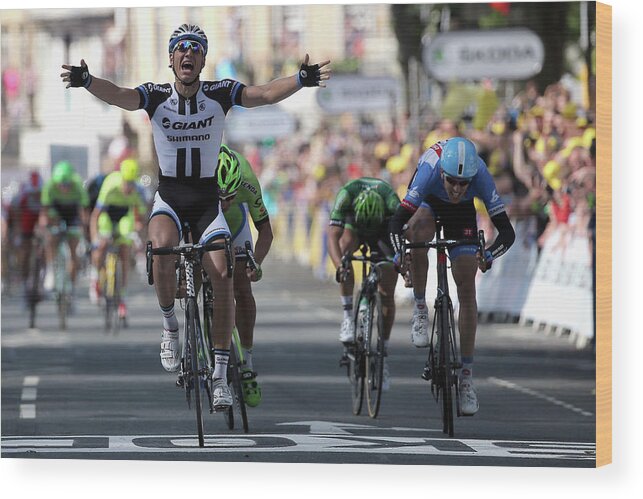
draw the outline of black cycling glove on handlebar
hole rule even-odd
[[[91,85],[92,77],[88,70],[88,65],[84,65],[80,66],[72,66],[70,72],[70,87],[82,87],[87,88]]]
[[[314,87],[319,86],[321,79],[321,74],[320,69],[318,64],[311,65],[307,65],[302,63],[302,64],[298,73],[297,76],[298,83],[303,87]]]

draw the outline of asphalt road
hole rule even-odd
[[[160,318],[153,290],[137,275],[129,293],[129,327],[116,336],[103,333],[101,310],[89,302],[85,286],[79,290],[78,306],[67,331],[59,331],[52,301],[43,302],[39,308],[38,329],[28,330],[24,305],[18,296],[2,295],[2,458],[25,458],[236,461],[245,462],[403,464],[563,467],[593,467],[595,463],[595,364],[593,352],[577,350],[566,338],[548,336],[515,324],[479,325],[474,375],[481,407],[476,416],[457,419],[453,439],[442,434],[439,408],[420,376],[426,352],[410,345],[410,307],[400,306],[389,349],[392,388],[384,394],[378,419],[352,415],[348,381],[338,362],[342,349],[337,339],[341,314],[336,284],[315,280],[310,271],[274,260],[265,263],[264,280],[255,287],[258,310],[254,356],[264,399],[259,407],[249,409],[250,433],[227,429],[222,415],[206,416],[206,448],[197,448],[195,416],[187,407],[182,390],[174,386],[175,376],[164,372],[159,361]]]

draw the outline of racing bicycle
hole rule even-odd
[[[217,242],[202,244],[189,242],[189,226],[184,227],[184,239],[180,246],[153,248],[151,241],[147,242],[146,251],[148,283],[153,284],[154,280],[152,267],[154,255],[179,255],[178,268],[185,276],[185,294],[183,299],[185,315],[184,332],[180,366],[176,386],[184,388],[188,408],[194,406],[196,417],[198,440],[200,448],[205,446],[203,415],[203,405],[207,403],[210,413],[220,410],[212,404],[212,377],[214,369],[210,338],[201,325],[197,295],[197,277],[202,272],[201,259],[204,253],[210,251],[225,250],[228,278],[232,278],[233,266],[233,255],[230,237],[227,235],[223,243]],[[206,327],[210,327],[207,317],[212,318],[211,312],[206,310]]]
[[[458,373],[462,366],[457,341],[453,304],[449,295],[447,270],[448,266],[447,250],[457,246],[466,245],[476,245],[481,254],[484,254],[485,246],[484,231],[478,230],[478,239],[447,239],[442,236],[442,224],[436,219],[436,236],[434,241],[414,242],[406,242],[402,249],[402,255],[406,254],[406,249],[423,248],[434,248],[437,253],[437,293],[434,304],[434,316],[427,360],[421,377],[430,382],[431,392],[435,400],[442,405],[441,409],[443,426],[443,432],[453,438],[454,432],[454,405],[457,416],[461,417],[459,391],[459,378]]]
[[[352,407],[353,414],[358,415],[361,411],[365,391],[369,417],[373,418],[377,417],[380,407],[383,377],[384,358],[386,354],[383,336],[384,332],[381,297],[378,291],[378,287],[381,279],[381,265],[390,264],[390,260],[384,258],[376,252],[369,252],[368,244],[362,244],[359,249],[361,254],[350,254],[342,256],[342,265],[344,269],[350,269],[352,261],[362,262],[362,282],[360,288],[357,292],[355,301],[358,305],[354,310],[355,340],[352,344],[346,344],[344,354],[339,364],[347,367],[347,374],[351,385]]]

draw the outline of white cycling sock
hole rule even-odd
[[[340,296],[344,314],[344,318],[352,318],[353,302],[353,297],[349,295],[350,296]]]
[[[174,311],[174,302],[171,306],[167,307],[160,306],[163,316],[163,326],[165,330],[172,331],[178,331],[179,327],[177,318]]]
[[[229,350],[218,349],[214,349],[214,369],[213,378],[220,378],[227,382],[227,368],[229,357]]]

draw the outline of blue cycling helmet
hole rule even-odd
[[[169,40],[168,48],[170,54],[172,54],[178,43],[184,40],[192,40],[201,44],[204,50],[204,55],[207,55],[208,47],[208,41],[205,33],[198,25],[192,24],[186,24],[184,23],[176,29],[173,32]]]
[[[443,172],[448,176],[463,179],[470,179],[476,175],[478,167],[478,155],[474,144],[468,139],[461,137],[454,137],[446,141],[442,151],[440,161]]]

